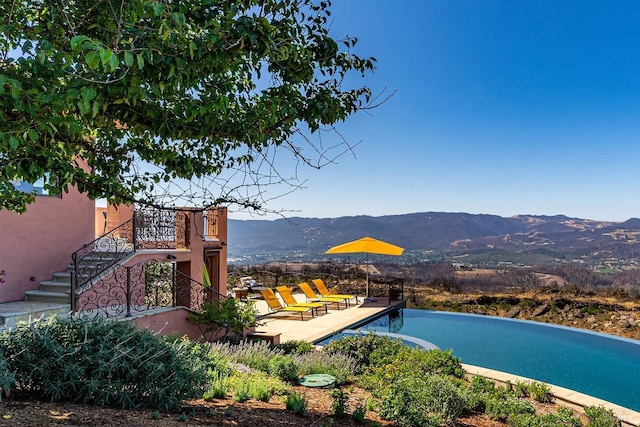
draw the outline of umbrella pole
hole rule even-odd
[[[366,257],[366,298],[369,298],[369,263],[368,258],[369,260],[369,255],[367,252]]]

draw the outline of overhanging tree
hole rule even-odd
[[[374,69],[374,58],[362,58],[350,52],[358,40],[349,37],[338,42],[329,36],[330,1],[296,0],[0,0],[2,37],[0,43],[0,208],[23,212],[35,196],[17,191],[11,183],[20,180],[32,183],[45,177],[45,189],[53,191],[73,185],[90,197],[169,208],[180,199],[204,206],[224,204],[256,209],[264,209],[263,186],[281,181],[296,186],[295,179],[279,174],[274,155],[281,150],[291,154],[294,160],[319,168],[352,147],[340,137],[334,145],[326,146],[318,135],[359,110],[372,108],[371,90],[365,86],[346,87],[345,79],[351,71],[359,77]]]

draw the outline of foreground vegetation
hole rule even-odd
[[[333,420],[347,419],[356,424],[365,422],[372,414],[401,426],[429,426],[452,425],[462,416],[478,413],[511,426],[617,426],[618,422],[611,412],[599,407],[587,407],[583,416],[560,406],[553,413],[537,414],[535,402],[548,402],[552,397],[548,387],[540,382],[499,385],[480,377],[467,377],[458,360],[448,351],[415,349],[390,338],[373,335],[340,338],[319,351],[307,342],[290,342],[275,348],[263,342],[199,344],[177,337],[165,338],[135,328],[129,324],[98,320],[62,319],[54,317],[40,322],[21,325],[0,335],[0,385],[4,396],[13,399],[37,398],[43,400],[77,402],[99,406],[161,410],[176,410],[186,399],[201,398],[208,400],[231,398],[237,403],[249,400],[268,401],[274,396],[281,396],[288,411],[304,416],[308,402],[305,395],[295,391],[296,380],[301,376],[314,373],[330,374],[336,378],[336,388],[330,391]],[[348,393],[355,386],[365,389],[369,394],[349,405]]]

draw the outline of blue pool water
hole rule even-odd
[[[409,309],[403,309],[399,314],[386,316],[361,327],[359,329],[386,332],[394,332],[419,338],[434,344],[442,349],[453,349],[453,353],[465,363],[510,373],[571,389],[615,403],[640,412],[640,341],[541,323],[485,316]]]

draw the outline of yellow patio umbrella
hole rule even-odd
[[[404,248],[367,236],[366,237],[339,245],[332,247],[324,253],[329,254],[360,253],[365,253],[367,258],[366,262],[367,266],[366,275],[366,296],[369,297],[369,273],[368,258],[369,254],[375,254],[400,256],[404,250]]]

